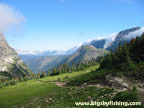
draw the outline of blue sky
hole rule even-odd
[[[12,7],[16,10],[20,12],[24,17],[24,22],[15,29],[10,30],[7,32],[5,32],[6,38],[10,44],[15,48],[27,50],[37,50],[41,49],[46,50],[53,50],[57,49],[58,50],[67,49],[72,47],[76,45],[89,39],[93,39],[100,36],[104,36],[124,29],[129,28],[136,26],[144,26],[144,4],[143,0],[1,0],[0,2],[8,5]]]

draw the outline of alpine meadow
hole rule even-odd
[[[28,0],[30,1],[22,0],[1,0],[0,3],[0,108],[144,108],[144,22],[144,4],[143,0],[35,0]]]

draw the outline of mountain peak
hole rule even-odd
[[[92,45],[84,45],[80,47],[79,50],[80,51],[86,51],[93,50],[97,50],[95,49],[97,48]]]

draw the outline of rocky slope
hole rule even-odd
[[[85,46],[81,46],[76,53],[69,57],[67,61],[66,62],[66,63],[71,64],[77,64],[81,63],[86,62],[93,58],[97,58],[104,55],[108,53],[108,51],[103,49],[98,49],[96,48],[92,45],[83,45]]]
[[[28,75],[32,72],[29,69],[23,62],[19,57],[13,48],[10,47],[5,39],[3,34],[1,32],[0,37],[0,78],[6,78],[19,77],[27,75]]]

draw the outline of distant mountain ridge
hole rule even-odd
[[[28,54],[20,55],[20,56],[24,61],[32,70],[37,71],[33,69],[33,67],[37,67],[42,65],[36,65],[39,64],[39,60],[43,65],[43,69],[41,68],[39,68],[39,71],[46,70],[48,71],[54,67],[63,63],[74,64],[72,63],[77,64],[86,61],[90,60],[92,58],[96,58],[104,55],[109,52],[106,50],[110,50],[108,51],[112,50],[110,49],[114,50],[117,48],[120,43],[129,42],[131,39],[136,37],[137,36],[141,36],[144,32],[144,27],[136,27],[128,29],[118,32],[120,33],[114,33],[108,36],[104,37],[96,37],[98,38],[84,43],[78,46],[74,47],[69,50],[65,51],[48,51],[33,55],[32,54]],[[49,61],[50,59],[52,60],[50,61]],[[55,65],[52,64],[56,63],[55,64]],[[50,58],[54,58],[52,59]]]
[[[107,37],[105,37],[101,39],[92,40],[92,41],[87,44],[89,45],[93,45],[97,48],[102,48],[107,50],[116,49],[120,42],[121,43],[128,42],[133,38],[138,37],[136,36],[141,36],[144,32],[144,27],[136,27],[128,29],[118,32],[120,33],[116,33]]]
[[[68,57],[67,55],[63,55],[49,56],[41,56],[27,55],[20,55],[20,56],[23,60],[31,69],[34,73],[41,72],[49,71],[50,70],[55,67],[56,67],[60,64],[63,64]]]

